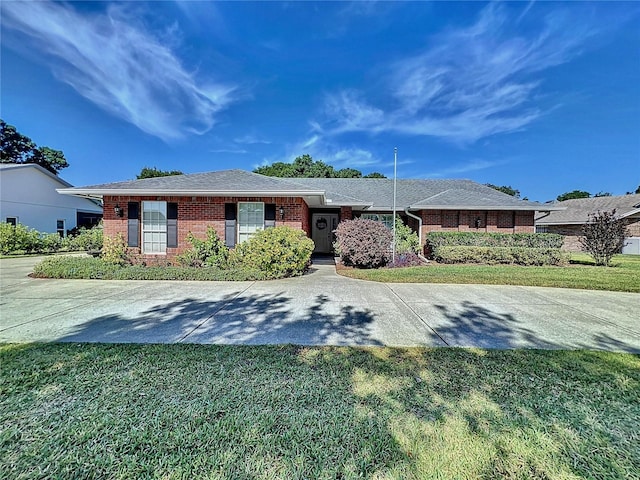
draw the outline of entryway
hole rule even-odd
[[[314,213],[312,216],[312,239],[315,245],[314,253],[331,253],[333,250],[333,243],[335,239],[334,232],[338,225],[339,215],[331,213]]]

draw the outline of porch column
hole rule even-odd
[[[352,220],[353,218],[352,206],[342,206],[340,210],[340,221],[348,220]]]

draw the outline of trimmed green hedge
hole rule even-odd
[[[0,223],[0,254],[6,255],[11,254],[52,253],[62,251],[101,250],[103,242],[103,231],[101,227],[95,227],[88,230],[83,228],[77,229],[75,234],[62,238],[58,233],[43,233],[20,224],[14,225],[6,223]]]
[[[214,281],[249,281],[266,279],[268,275],[255,269],[240,268],[223,270],[217,268],[158,266],[124,265],[110,264],[99,258],[75,256],[56,256],[44,260],[34,267],[34,276],[40,278],[79,279],[128,280],[191,280]]]
[[[563,235],[544,233],[540,234],[534,233],[516,233],[512,234],[504,233],[457,232],[429,232],[426,237],[427,243],[433,251],[438,248],[444,246],[502,247],[539,248],[561,248],[563,244]]]
[[[569,259],[569,253],[564,252],[557,248],[535,248],[513,247],[455,246],[440,246],[434,250],[433,255],[435,260],[441,263],[471,263],[494,264],[514,264],[528,266],[534,265],[538,266],[545,265],[564,265],[568,263]]]

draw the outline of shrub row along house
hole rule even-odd
[[[239,170],[228,170],[206,173],[163,177],[57,190],[63,194],[103,199],[105,236],[122,235],[133,254],[175,256],[189,247],[186,238],[189,232],[204,238],[207,226],[212,226],[227,246],[232,247],[246,240],[255,232],[271,226],[285,225],[302,230],[315,242],[315,252],[328,253],[332,251],[333,233],[339,222],[356,217],[370,218],[391,225],[393,218],[393,179],[293,178],[275,178]],[[424,235],[429,231],[534,232],[534,212],[562,208],[521,200],[468,180],[397,180],[396,211],[419,235],[424,246]]]
[[[629,237],[626,238],[622,253],[635,254],[640,254],[640,194],[629,194],[618,196],[607,196],[566,200],[552,205],[563,208],[553,211],[539,212],[536,216],[536,232],[541,233],[555,233],[563,235],[565,239],[563,248],[572,251],[581,251],[580,239],[583,225],[589,221],[589,216],[599,211],[616,211],[616,216],[626,221]]]

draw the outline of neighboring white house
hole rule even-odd
[[[79,226],[90,226],[96,224],[102,216],[102,208],[97,202],[84,198],[74,197],[57,193],[56,189],[72,187],[69,183],[36,164],[0,164],[0,221],[15,224],[19,223],[42,232],[66,234],[67,231]]]

